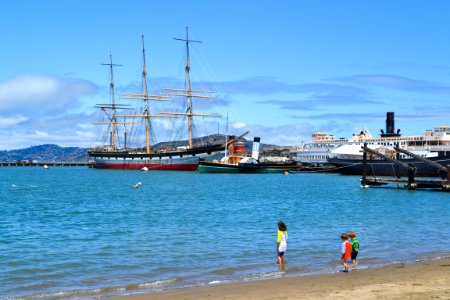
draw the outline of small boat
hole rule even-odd
[[[230,155],[225,154],[225,156],[219,161],[214,161],[210,162],[204,161],[200,161],[198,171],[201,173],[283,173],[291,171],[297,168],[297,162],[284,162],[280,163],[268,162],[258,162],[259,154],[260,138],[255,136],[253,144],[252,156],[248,157],[243,143],[238,143],[230,145]]]
[[[45,169],[49,169],[49,168],[47,164],[46,164],[42,167]]]

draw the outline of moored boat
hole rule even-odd
[[[443,176],[442,172],[437,168],[418,159],[402,153],[396,153],[394,148],[397,147],[406,150],[415,155],[446,167],[450,164],[450,126],[445,125],[436,127],[432,130],[425,131],[424,135],[418,136],[400,136],[400,130],[394,131],[394,113],[388,113],[386,121],[386,132],[382,131],[380,138],[372,138],[364,140],[368,147],[389,157],[393,158],[410,165],[416,168],[415,176],[434,177],[438,177]],[[358,143],[345,144],[334,150],[329,155],[328,162],[335,166],[335,171],[347,175],[362,175],[363,171],[363,155],[361,147],[364,143],[360,142]],[[408,176],[407,169],[397,167],[394,163],[382,159],[375,156],[369,155],[367,162],[367,175],[372,176]]]
[[[228,156],[226,150],[225,155],[220,161],[205,162],[200,160],[198,170],[201,173],[282,173],[291,171],[297,168],[297,162],[282,162],[278,163],[266,162],[261,162],[258,160],[259,156],[260,137],[254,137],[253,148],[251,157],[247,156],[243,143],[238,143],[230,145],[230,153]]]
[[[408,176],[408,171],[382,159],[374,159],[367,161],[367,176]],[[336,167],[334,171],[346,175],[362,175],[363,171],[363,164],[362,159],[347,159],[335,157],[327,160]],[[398,160],[416,168],[415,176],[420,177],[440,177],[444,175],[440,170],[414,158],[407,159],[400,159]],[[426,158],[432,162],[436,162],[445,167],[450,164],[450,151],[445,151],[440,156],[432,157]]]
[[[151,95],[147,93],[146,62],[144,40],[142,35],[143,71],[142,70],[143,94],[127,94],[121,98],[144,101],[143,111],[138,114],[130,114],[118,115],[117,110],[131,109],[128,105],[115,103],[114,88],[113,67],[119,65],[113,64],[111,55],[109,64],[110,71],[111,104],[100,104],[96,106],[106,113],[107,121],[96,123],[108,125],[109,131],[109,144],[92,148],[88,152],[94,162],[93,167],[104,169],[124,169],[141,170],[145,168],[153,170],[197,171],[199,160],[209,161],[221,158],[226,143],[211,140],[204,144],[195,142],[193,135],[193,117],[222,117],[216,114],[194,113],[192,109],[192,99],[197,98],[205,98],[210,99],[214,98],[211,91],[201,90],[195,90],[191,89],[190,74],[189,44],[196,41],[189,39],[188,30],[186,26],[186,39],[177,39],[186,43],[186,64],[185,68],[186,84],[185,88],[172,88],[164,89],[167,93],[163,95]],[[175,141],[173,146],[157,149],[150,144],[150,134],[154,129],[150,121],[154,118],[181,118],[187,118],[187,136],[186,145],[179,141]],[[135,124],[125,120],[125,118],[134,118],[143,119],[145,124],[145,147],[128,148],[127,124]],[[147,101],[172,101],[171,97],[184,97],[186,101],[186,110],[182,112],[161,112],[152,115]],[[123,135],[122,144],[119,145],[119,125],[123,125]],[[119,117],[124,117],[123,122],[118,121]]]

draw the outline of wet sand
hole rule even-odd
[[[406,265],[402,264],[374,269],[363,269],[349,272],[286,278],[262,281],[227,284],[207,287],[166,292],[145,294],[115,298],[123,300],[135,300],[154,299],[158,300],[173,299],[252,299],[256,300],[263,299],[394,299],[450,299],[450,258],[440,260],[420,262],[412,265]]]

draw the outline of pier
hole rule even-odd
[[[408,180],[404,180],[392,178],[375,177],[377,178],[366,178],[366,185],[371,186],[385,186],[389,184],[396,184],[398,188],[403,188],[411,190],[418,189],[441,189],[444,191],[450,191],[450,181],[432,180],[415,180],[415,182],[411,184]]]
[[[401,188],[402,187],[409,190],[421,189],[440,189],[449,192],[450,190],[450,166],[445,167],[428,159],[419,156],[404,149],[399,148],[398,145],[393,149],[397,152],[396,159],[369,148],[366,143],[361,147],[363,150],[363,172],[361,182],[362,187],[375,186],[384,186],[390,184],[396,184],[397,188]],[[368,169],[367,156],[368,153],[382,158],[394,164],[399,168],[407,169],[408,175],[407,180],[402,179],[398,174],[397,177],[371,177],[367,178],[367,167]],[[422,179],[416,180],[415,175],[416,169],[413,165],[405,163],[399,160],[399,152],[419,160],[424,163],[431,166],[439,171],[442,176],[443,180],[428,180]]]
[[[51,167],[72,167],[83,166],[90,167],[94,164],[90,162],[40,162],[19,161],[15,162],[0,162],[0,167],[42,167],[46,166]]]

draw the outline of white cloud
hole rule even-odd
[[[5,81],[0,82],[0,112],[6,114],[16,113],[27,114],[42,114],[53,113],[51,114],[63,113],[71,108],[76,107],[77,101],[82,97],[94,94],[97,90],[97,86],[91,82],[86,80],[70,78],[61,78],[52,76],[40,75],[22,75]]]
[[[151,121],[154,126],[156,126],[155,125],[164,129],[169,130],[173,128],[174,127],[173,122],[173,120],[168,118],[153,118]]]
[[[267,144],[272,144],[286,146],[298,146],[305,142],[308,142],[311,138],[310,139],[311,134],[314,130],[312,125],[308,123],[300,123],[298,124],[294,124],[271,127],[259,125],[249,125],[248,128],[250,129],[253,136],[257,136],[261,138],[261,142]]]
[[[21,116],[15,116],[11,117],[0,117],[0,127],[5,127],[9,126],[16,125],[27,120],[28,120],[28,118]]]
[[[94,146],[95,140],[98,136],[96,132],[88,131],[82,131],[74,130],[76,131],[65,130],[59,131],[55,130],[51,131],[30,131],[26,129],[21,129],[17,130],[14,130],[13,138],[11,138],[11,132],[7,130],[0,130],[0,139],[2,142],[0,150],[6,150],[26,148],[32,146],[47,144],[56,144],[65,147],[75,146],[88,148]]]
[[[232,127],[236,129],[241,129],[246,127],[247,126],[246,123],[242,122],[236,122],[232,124]]]
[[[36,131],[30,135],[30,138],[43,138],[43,137],[45,138],[49,136],[50,135],[46,132],[40,131]]]
[[[98,89],[96,85],[90,81],[73,78],[66,78],[44,75],[21,75],[11,79],[0,81],[0,138],[2,142],[1,149],[15,149],[49,143],[65,146],[79,146],[84,147],[91,146],[95,135],[91,133],[93,126],[88,123],[94,121],[92,113],[88,114],[77,112],[82,110],[82,100],[87,97],[94,97]]]
[[[93,132],[89,131],[75,131],[76,138],[77,137],[84,138],[88,140],[95,140],[93,139],[97,138],[97,134]]]

